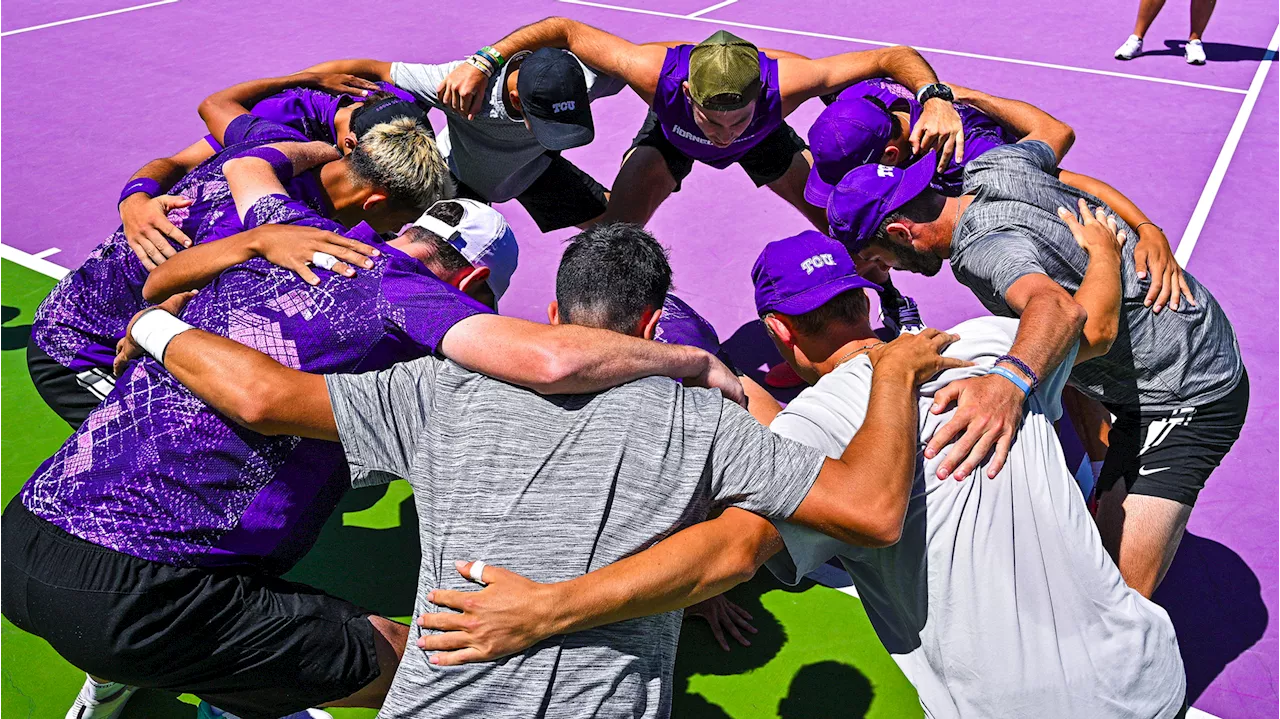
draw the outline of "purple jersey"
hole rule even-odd
[[[364,101],[360,96],[347,94],[335,95],[323,91],[306,88],[291,88],[260,101],[251,110],[252,115],[295,129],[311,140],[337,144],[335,117],[339,109],[350,104]],[[412,95],[390,83],[378,82],[380,88],[408,102],[415,101]]]
[[[697,347],[713,354],[720,352],[720,343],[714,327],[685,302],[673,294],[667,294],[662,309],[662,315],[659,319],[653,339],[659,342]]]
[[[140,558],[180,566],[254,567],[274,573],[285,571],[307,551],[349,484],[342,447],[336,443],[292,437],[267,437],[245,430],[206,405],[149,356],[131,364],[104,402],[22,489],[21,500],[33,513],[83,540]],[[316,373],[366,372],[436,352],[445,333],[459,320],[488,310],[432,275],[422,263],[386,245],[364,222],[349,231],[289,198],[271,195],[254,205],[246,225],[268,221],[308,224],[380,247],[375,266],[350,279],[317,269],[322,281],[314,288],[291,272],[257,258],[226,270],[189,302],[182,315],[188,323],[262,351],[288,367]]]
[[[81,266],[64,277],[37,309],[32,329],[32,341],[54,360],[75,371],[111,366],[116,341],[123,335],[131,316],[148,305],[141,296],[148,272],[129,247],[121,226],[91,253]],[[168,219],[198,245],[243,231],[221,165],[251,148],[273,142],[306,140],[297,131],[251,115],[242,115],[229,124],[224,136],[229,146],[196,167],[169,190],[169,194],[191,198],[192,205],[168,212]],[[285,184],[290,194],[314,209],[328,213],[328,201],[315,173],[305,173]]]
[[[964,163],[956,163],[953,158],[945,171],[936,174],[931,187],[944,195],[955,196],[960,194],[963,183],[963,168],[966,163],[993,148],[1016,142],[1016,138],[995,121],[976,109],[964,104],[956,104],[955,108],[960,117],[965,134]],[[922,115],[922,106],[907,88],[891,80],[876,78],[851,85],[840,93],[840,98],[853,97],[873,97],[888,107],[897,102],[907,102],[912,128]]]
[[[652,107],[666,138],[686,156],[716,168],[723,169],[736,162],[783,123],[782,105],[778,79],[778,62],[759,53],[762,86],[756,103],[753,117],[745,130],[729,147],[719,148],[706,138],[695,122],[692,105],[683,92],[683,84],[688,78],[690,54],[695,45],[681,45],[667,50]]]

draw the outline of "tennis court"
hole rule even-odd
[[[536,0],[499,7],[469,3],[244,3],[227,0],[172,0],[129,6],[130,0],[8,0],[2,10],[3,272],[3,502],[7,501],[70,431],[36,396],[23,355],[33,311],[64,270],[75,266],[120,223],[114,209],[120,186],[141,164],[184,147],[205,133],[195,107],[208,93],[246,79],[284,74],[338,56],[435,63],[460,58],[520,25],[551,15],[567,15],[633,40],[700,40],[722,26],[759,44],[817,57],[899,42],[917,47],[945,80],[1033,103],[1074,126],[1078,140],[1063,166],[1107,180],[1128,195],[1166,230],[1180,261],[1214,292],[1235,325],[1255,391],[1243,436],[1203,491],[1171,572],[1156,597],[1176,623],[1195,709],[1216,717],[1275,717],[1277,701],[1277,259],[1277,7],[1266,0],[1246,0],[1218,7],[1207,36],[1208,65],[1188,67],[1176,43],[1161,51],[1161,39],[1185,36],[1185,7],[1171,3],[1148,36],[1148,55],[1120,64],[1110,54],[1133,20],[1130,3],[1029,0],[917,0],[799,4],[778,0]],[[920,716],[914,692],[878,643],[855,596],[817,584],[788,590],[764,574],[730,595],[754,614],[761,633],[753,647],[723,654],[700,623],[687,624],[677,667],[675,716],[730,717]],[[771,359],[761,351],[748,272],[762,245],[806,228],[805,219],[771,193],[755,190],[743,172],[699,166],[658,212],[649,228],[670,250],[677,291],[714,324],[738,365],[758,369]],[[411,613],[418,550],[415,514],[402,481],[388,489],[351,492],[310,556],[291,575],[393,617]],[[61,718],[84,677],[37,639],[3,623],[3,713],[10,717]],[[542,236],[520,207],[503,206],[520,241],[522,262],[502,305],[504,313],[542,321],[567,230]],[[626,92],[595,104],[596,141],[566,156],[607,184],[645,115],[643,101]],[[904,274],[894,281],[919,301],[927,323],[943,328],[986,312],[947,272],[931,279]],[[140,692],[124,717],[194,717],[193,699]],[[812,102],[789,119],[803,135],[822,107]],[[334,710],[335,717],[373,717],[372,711]]]

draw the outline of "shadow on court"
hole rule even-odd
[[[1213,540],[1187,533],[1181,543],[1174,561],[1154,600],[1165,608],[1174,623],[1187,674],[1188,702],[1195,702],[1227,665],[1262,638],[1268,623],[1268,613],[1261,596],[1259,579],[1241,557],[1229,548]]]
[[[727,339],[721,342],[722,350],[729,355],[736,367],[767,390],[780,402],[785,403],[793,400],[802,388],[780,390],[765,385],[764,378],[766,369],[784,361],[769,336],[764,324],[759,320],[753,320],[741,326]]]
[[[0,327],[0,350],[6,350],[25,349],[29,343],[32,329],[30,324],[17,325]],[[0,310],[0,322],[7,323],[17,318],[22,312],[17,308],[5,305]]]
[[[1242,45],[1231,43],[1203,42],[1206,58],[1209,63],[1220,62],[1260,62],[1266,59],[1268,48]],[[1164,40],[1165,48],[1160,50],[1143,51],[1136,59],[1148,56],[1175,56],[1182,57],[1185,53],[1186,40],[1169,40]]]

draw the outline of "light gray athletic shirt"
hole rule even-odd
[[[480,559],[540,582],[562,582],[636,553],[682,527],[705,519],[712,506],[733,504],[768,517],[790,517],[809,490],[825,458],[821,452],[774,435],[717,391],[688,388],[666,378],[646,378],[597,395],[545,396],[467,371],[454,364],[431,357],[360,375],[331,375],[327,382],[338,429],[355,485],[377,484],[402,476],[413,486],[420,526],[422,555],[415,613],[445,611],[424,601],[430,589],[477,590],[454,569],[454,561]],[[546,640],[520,654],[497,661],[454,667],[435,667],[415,643],[424,630],[412,627],[404,656],[380,717],[533,717],[546,702],[546,717],[666,717],[670,713],[672,674],[682,613],[669,612]]]
[[[446,114],[447,128],[438,135],[437,142],[455,176],[490,202],[505,202],[524,192],[549,166],[552,158],[520,119],[513,118],[508,111],[505,101],[507,72],[513,67],[511,60],[488,81],[482,106],[473,120],[468,120],[441,103],[437,94],[438,86],[463,60],[440,64],[392,63],[390,74],[393,83]],[[592,101],[618,93],[626,86],[625,82],[591,69],[579,61],[585,75],[589,97]],[[514,60],[528,53],[522,52],[512,56]]]
[[[1088,256],[1055,213],[1060,206],[1074,211],[1081,196],[1094,206],[1103,204],[1096,198],[1059,182],[1055,155],[1046,143],[1034,141],[994,148],[966,165],[963,193],[976,195],[953,233],[951,267],[957,279],[972,290],[988,310],[1004,317],[1016,317],[1003,298],[1013,282],[1028,274],[1045,274],[1074,295],[1087,267]],[[1188,273],[1183,273],[1199,306],[1193,307],[1184,300],[1179,311],[1164,310],[1157,315],[1143,305],[1147,286],[1138,279],[1133,256],[1137,234],[1117,218],[1129,238],[1122,251],[1122,303],[1118,336],[1108,354],[1081,364],[1071,373],[1071,383],[1088,396],[1114,406],[1159,411],[1207,404],[1228,394],[1241,379],[1243,365],[1234,330],[1213,296]]]
[[[1061,414],[1059,395],[1076,349],[1028,401],[1028,413],[1003,469],[994,480],[985,477],[985,466],[963,481],[936,479],[936,468],[948,452],[926,461],[920,453],[902,538],[891,548],[874,549],[852,546],[788,522],[775,522],[787,547],[767,564],[782,581],[794,583],[832,557],[839,557],[851,577],[878,636],[918,692],[926,715],[931,718],[1142,719],[1173,717],[1181,708],[1185,693],[1185,675],[1173,627],[1165,611],[1126,586],[1108,555],[1062,453],[1052,422]],[[864,356],[845,363],[800,394],[772,423],[771,430],[837,457],[863,423],[871,390],[872,366]],[[929,414],[933,393],[951,381],[982,374],[1013,345],[1017,321],[988,317],[967,321],[950,330],[961,337],[944,354],[975,362],[975,367],[951,370],[921,388],[921,445],[955,413]]]

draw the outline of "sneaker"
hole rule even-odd
[[[1115,51],[1114,58],[1121,60],[1130,60],[1141,53],[1143,45],[1143,39],[1135,35],[1130,35],[1126,41]]]
[[[86,675],[86,680],[73,704],[66,714],[66,719],[117,719],[130,697],[137,691],[137,687],[111,682],[98,683]]]
[[[217,708],[201,700],[197,708],[197,719],[239,719],[238,716]],[[330,713],[317,709],[312,708],[291,714],[280,719],[332,719]]]
[[[1193,65],[1204,65],[1207,59],[1201,40],[1195,40],[1186,42],[1185,51],[1185,58],[1187,63]]]
[[[765,384],[776,389],[791,389],[806,384],[804,380],[799,376],[789,364],[784,361],[770,368],[765,376]]]
[[[883,326],[895,334],[900,334],[904,332],[914,334],[919,332],[925,328],[917,303],[912,298],[898,294],[891,299],[882,294],[880,319]]]

